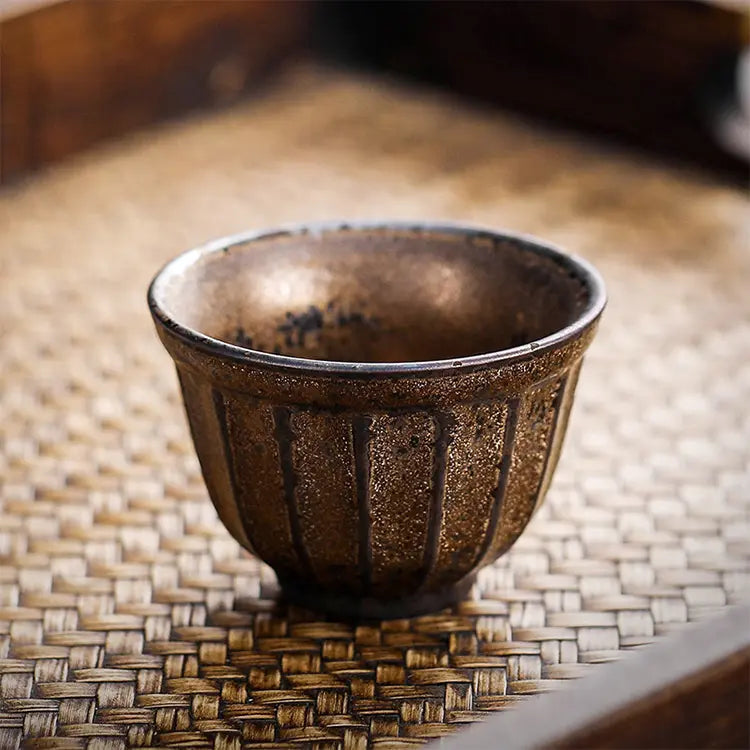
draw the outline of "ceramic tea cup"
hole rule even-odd
[[[524,529],[543,498],[557,464],[584,352],[592,339],[606,300],[603,282],[591,265],[534,239],[453,225],[394,224],[320,225],[238,235],[187,252],[163,267],[150,286],[149,304],[161,340],[176,364],[190,427],[208,491],[224,524],[239,543],[273,567],[289,600],[346,616],[380,617],[406,616],[443,607],[466,593],[479,569],[507,551]]]

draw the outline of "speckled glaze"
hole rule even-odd
[[[159,273],[149,289],[149,302],[160,338],[176,363],[190,427],[209,493],[224,524],[239,542],[274,568],[289,599],[341,615],[373,617],[407,616],[444,606],[468,590],[478,569],[505,553],[519,536],[543,498],[557,464],[583,355],[593,336],[606,299],[601,278],[588,264],[528,238],[457,226],[347,225],[305,227],[227,238],[182,255]],[[306,247],[304,264],[323,267],[325,278],[308,298],[326,310],[326,294],[361,302],[356,321],[372,319],[379,327],[371,354],[407,349],[415,323],[396,331],[400,304],[408,321],[423,309],[394,298],[379,308],[377,294],[389,295],[387,279],[370,303],[364,290],[381,282],[370,275],[348,276],[336,288],[337,265],[324,255],[329,245],[351,246],[351,257],[372,264],[391,244],[412,254],[398,275],[413,271],[414,285],[420,285],[420,258],[445,251],[446,278],[455,276],[450,258],[480,257],[487,267],[467,280],[446,306],[454,306],[446,320],[455,321],[469,298],[476,298],[487,274],[497,270],[487,287],[500,290],[510,277],[507,256],[513,255],[514,272],[533,276],[533,293],[507,287],[507,311],[488,298],[482,312],[491,320],[493,304],[504,320],[526,320],[547,303],[547,286],[556,309],[544,321],[546,335],[495,351],[481,351],[490,334],[473,337],[470,316],[459,321],[448,350],[465,340],[470,352],[430,360],[361,361],[325,357],[332,351],[367,351],[367,331],[357,330],[355,342],[342,345],[340,331],[327,332],[325,319],[310,340],[288,336],[290,313],[267,330],[284,332],[288,347],[275,351],[248,348],[273,312],[258,311],[249,292],[248,312],[239,320],[229,302],[236,271],[219,283],[216,272],[230,255],[253,278],[256,246],[275,242],[279,259]],[[416,350],[433,329],[426,326],[413,341]],[[438,317],[439,307],[423,313]]]

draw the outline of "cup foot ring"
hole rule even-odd
[[[476,578],[476,574],[470,574],[456,583],[445,587],[437,591],[423,592],[391,599],[350,596],[292,579],[279,579],[284,597],[288,602],[308,609],[321,611],[334,616],[359,619],[393,619],[411,617],[438,611],[455,604],[466,598]]]

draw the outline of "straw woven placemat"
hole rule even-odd
[[[94,152],[0,194],[2,369],[0,376],[2,508],[0,532],[0,745],[58,748],[118,748],[126,746],[323,748],[412,747],[582,674],[737,601],[750,582],[750,255],[747,203],[741,191],[495,113],[479,112],[448,99],[315,69],[294,70],[263,96],[232,110],[176,124]],[[323,622],[312,613],[275,605],[275,576],[231,541],[208,502],[184,422],[171,363],[152,332],[144,298],[147,281],[161,263],[188,245],[245,228],[340,217],[452,218],[537,233],[585,255],[599,265],[610,285],[611,303],[581,377],[568,443],[546,505],[510,554],[482,573],[470,599],[451,612],[405,621],[354,623]]]

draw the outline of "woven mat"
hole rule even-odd
[[[0,747],[80,748],[121,748],[125,746],[324,748],[409,748],[582,675],[735,602],[750,585],[750,232],[746,199],[740,190],[493,112],[477,111],[448,98],[318,69],[294,69],[257,99],[222,113],[197,117],[98,150],[0,194],[2,516],[0,527]],[[595,261],[607,278],[612,300],[583,372],[567,444],[548,502],[510,554],[482,573],[470,598],[452,611],[406,621],[341,623],[277,604],[273,572],[241,551],[221,526],[207,497],[184,423],[172,365],[153,334],[144,299],[148,278],[170,255],[208,238],[250,227],[341,217],[451,218],[535,233],[565,245]]]

